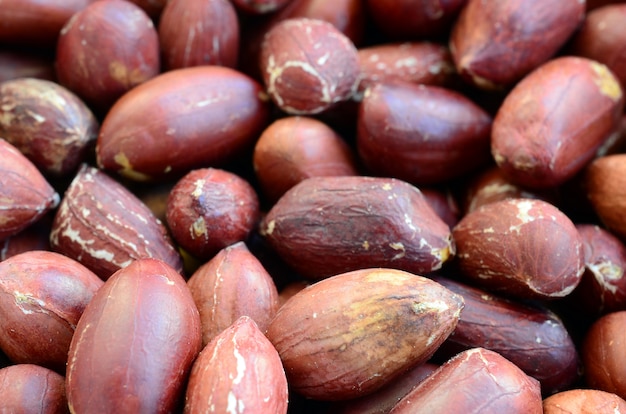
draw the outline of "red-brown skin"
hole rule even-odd
[[[571,389],[551,395],[543,400],[543,414],[612,414],[621,413],[626,411],[626,401],[615,394],[593,389]]]
[[[56,253],[44,251],[30,251],[12,257],[0,263],[0,313],[4,316],[0,322],[0,349],[15,363],[30,363],[40,365],[64,374],[67,361],[67,355],[75,327],[86,306],[103,283],[98,276],[74,260]]]
[[[0,369],[0,401],[2,401],[2,412],[8,413],[69,414],[69,409],[65,389],[65,380],[62,375],[49,369],[33,364],[17,364]]]
[[[515,183],[529,188],[548,188],[560,185],[572,178],[592,160],[596,152],[612,133],[620,127],[624,102],[623,94],[619,82],[605,65],[583,58],[567,56],[554,59],[542,65],[518,83],[506,97],[498,110],[493,122],[491,149],[495,161],[509,179]]]
[[[626,211],[626,154],[615,154],[595,159],[587,168],[584,173],[585,187],[588,197],[594,210],[608,229],[614,234],[618,236],[623,242],[626,242],[626,217],[623,212]]]
[[[480,348],[473,348],[459,354],[448,361],[423,381],[401,400],[389,413],[394,414],[450,413],[454,412],[472,414],[492,414],[511,413],[542,414],[542,398],[539,382],[522,371],[514,364],[495,352]]]
[[[338,402],[332,407],[338,411],[332,411],[338,414],[386,414],[409,392],[439,367],[439,365],[432,363],[426,362],[412,368],[373,393],[359,398]]]
[[[566,389],[579,378],[579,357],[576,347],[565,326],[556,314],[543,307],[527,305],[495,295],[451,279],[439,276],[432,276],[434,280],[464,298],[465,306],[455,330],[437,351],[438,358],[447,360],[459,352],[472,348],[481,347],[498,353],[516,365],[528,375],[540,381],[543,394],[549,395]]]
[[[586,7],[587,11],[590,11],[607,5],[621,3],[623,2],[620,0],[587,0],[586,3]]]
[[[238,242],[221,250],[217,255],[197,269],[189,279],[187,283],[200,314],[204,347],[221,332],[232,324],[241,316],[248,316],[253,320],[261,331],[265,332],[279,305],[277,289],[270,275],[256,257],[251,253],[243,242]]]
[[[0,83],[0,135],[19,149],[25,155],[42,171],[53,176],[65,176],[75,173],[81,163],[85,161],[89,151],[93,151],[98,132],[99,125],[92,112],[80,98],[66,88],[54,82],[35,78],[21,78]]]
[[[55,67],[58,81],[81,97],[95,110],[104,114],[117,99],[134,87],[156,76],[160,71],[160,55],[158,34],[150,17],[138,6],[127,1],[117,0],[95,2],[73,16],[62,29],[56,49]]]
[[[66,380],[66,387],[69,405],[72,411],[77,413],[88,412],[168,413],[174,411],[184,395],[185,385],[192,365],[201,348],[201,331],[199,314],[185,281],[178,272],[163,262],[153,259],[142,259],[134,262],[108,279],[85,309],[79,322],[69,350]]]
[[[357,50],[353,42],[334,26],[324,20],[304,18],[294,18],[280,21],[266,33],[261,47],[259,63],[264,84],[270,97],[281,110],[292,115],[309,115],[323,112],[340,102],[349,100],[355,92],[358,85],[359,66]]]
[[[446,34],[467,0],[366,0],[365,2],[370,16],[375,26],[389,38],[394,39],[430,39],[439,37]]]
[[[620,81],[622,86],[626,86],[626,50],[623,46],[626,41],[626,31],[621,24],[626,18],[626,4],[620,3],[598,8],[588,13],[582,26],[573,37],[569,46],[568,52],[574,55],[585,57],[603,63],[608,66]]]
[[[584,261],[581,238],[571,220],[562,212],[554,206],[542,200],[526,199],[509,199],[487,204],[470,213],[466,214],[452,230],[457,249],[456,261],[465,279],[487,290],[526,299],[540,299],[545,300],[563,297],[571,293],[580,281],[584,268]]]
[[[324,20],[330,23],[340,31],[356,45],[360,44],[364,35],[366,16],[366,12],[362,0],[338,0],[334,1],[320,0],[292,0],[287,6],[273,15],[271,24],[275,24],[283,20],[291,18],[307,18]]]
[[[216,65],[236,68],[239,46],[239,21],[234,5],[228,0],[170,0],[162,12],[158,26],[159,41],[164,65],[167,70],[203,65]]]
[[[50,236],[51,247],[55,251],[77,260],[104,280],[108,279],[114,272],[138,259],[145,258],[155,258],[164,261],[178,271],[182,271],[182,261],[180,255],[174,246],[163,223],[157,220],[148,207],[124,186],[96,168],[85,164],[80,169],[68,187],[55,215]]]
[[[357,123],[357,149],[364,166],[375,175],[394,177],[419,185],[439,184],[467,174],[488,163],[491,159],[490,148],[491,116],[481,108],[463,95],[444,88],[398,81],[393,83],[375,84],[366,91],[359,108]]]
[[[0,82],[8,81],[13,79],[26,77],[42,79],[54,81],[56,77],[54,70],[53,58],[39,55],[33,52],[23,52],[15,50],[5,50],[0,52]]]
[[[274,13],[286,6],[294,0],[232,0],[232,2],[237,9],[249,14],[260,15],[265,14]]]
[[[311,284],[310,282],[301,280],[289,282],[280,290],[278,298],[279,298],[279,306],[282,306],[288,300],[297,293],[303,289]]]
[[[626,311],[617,311],[605,315],[596,320],[586,332],[581,348],[581,352],[584,368],[584,374],[587,387],[617,394],[622,398],[626,398],[626,365],[624,361],[624,350],[626,346]]]
[[[471,177],[462,191],[462,211],[466,214],[475,210],[485,204],[511,198],[522,198],[541,199],[549,202],[556,203],[557,199],[555,191],[548,190],[544,191],[538,190],[531,190],[512,183],[504,174],[503,170],[495,166],[491,166]]]
[[[201,260],[208,260],[222,249],[239,241],[245,240],[258,223],[260,216],[259,200],[254,188],[244,179],[229,171],[214,168],[194,169],[180,179],[172,189],[167,201],[166,220],[172,235],[179,245]]]
[[[193,364],[187,388],[183,414],[197,414],[209,412],[243,412],[253,414],[286,414],[288,406],[288,385],[284,370],[278,353],[253,320],[246,316],[241,316],[205,346]]]
[[[378,268],[359,270],[336,275],[313,284],[297,293],[278,310],[266,333],[280,354],[289,382],[295,392],[305,397],[322,400],[341,400],[360,397],[373,392],[418,364],[425,362],[453,330],[463,307],[463,299],[430,279],[399,270]]]
[[[596,316],[607,313],[626,309],[626,245],[606,229],[593,224],[577,224],[577,229],[582,239],[585,264],[585,270],[580,283],[572,295],[576,304],[591,316]]]
[[[69,0],[65,1],[49,0],[3,0],[0,10],[0,44],[19,45],[26,45],[47,48],[54,48],[62,28],[75,12],[79,12],[95,0]]]
[[[240,64],[240,69],[256,79],[262,80],[259,64],[259,56],[262,42],[266,33],[275,25],[284,20],[291,18],[308,18],[326,21],[334,26],[345,35],[356,45],[362,44],[366,22],[366,15],[363,0],[337,0],[333,1],[321,0],[292,0],[287,6],[278,11],[271,14],[266,21],[259,21],[255,24],[243,25],[242,30],[242,38],[239,60]]]
[[[446,189],[437,188],[421,187],[420,190],[426,199],[427,202],[441,219],[452,229],[457,224],[461,217],[461,213],[457,202],[452,192]]]
[[[47,251],[51,250],[49,238],[54,212],[50,212],[44,217],[13,236],[7,238],[0,242],[0,262],[18,254],[33,250],[43,250]]]
[[[48,212],[54,209],[59,203],[60,196],[32,162],[25,157],[15,146],[0,137],[0,241],[18,233],[40,219]]]
[[[160,17],[163,10],[169,1],[170,0],[127,0],[137,5],[145,11],[154,21],[158,21]]]
[[[96,153],[98,165],[103,168],[116,171],[130,178],[138,180],[158,179],[187,172],[194,168],[226,163],[251,148],[268,121],[270,105],[259,84],[247,76],[230,68],[214,66],[200,66],[169,71],[135,88],[117,101],[103,121],[97,143]]]
[[[420,84],[425,84],[437,86],[451,86],[453,82],[456,71],[448,48],[441,44],[424,41],[389,43],[365,47],[358,50],[360,69],[360,81],[358,91],[361,95],[366,89],[374,84],[402,80]]]
[[[304,179],[316,176],[342,176],[359,174],[356,162],[356,156],[346,142],[330,127],[325,123],[314,118],[299,116],[291,116],[276,120],[265,129],[255,145],[253,156],[254,171],[265,196],[269,202],[274,203],[289,189]]]
[[[491,0],[468,0],[454,24],[450,36],[450,48],[458,72],[469,82],[481,88],[488,89],[507,88],[555,55],[580,25],[585,18],[585,2],[577,0],[558,0],[554,2],[520,0],[503,2]]]
[[[286,263],[307,279],[316,280],[347,271],[372,267],[388,267],[421,274],[436,270],[453,255],[455,250],[449,226],[435,213],[419,190],[405,182],[389,178],[376,178],[360,176],[313,177],[303,181],[292,188],[276,203],[263,219],[260,229],[267,241]]]

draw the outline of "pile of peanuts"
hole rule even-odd
[[[73,0],[0,0],[0,412],[49,413],[194,412],[263,413],[497,413],[626,412],[626,120],[624,113],[626,78],[626,2],[601,0]]]

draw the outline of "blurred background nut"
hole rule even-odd
[[[462,216],[461,211],[455,196],[449,188],[445,187],[420,187],[420,190],[424,196],[427,202],[439,217],[452,229],[458,222]]]
[[[3,411],[9,413],[69,414],[65,385],[65,380],[64,376],[50,369],[34,364],[16,364],[0,369],[0,396]]]
[[[587,224],[577,224],[577,229],[582,238],[585,266],[585,270],[580,283],[571,295],[577,309],[585,313],[590,317],[596,317],[602,314],[626,309],[626,246],[617,237],[607,230],[597,225]]]
[[[586,333],[582,345],[581,351],[584,367],[585,380],[588,387],[616,394],[622,398],[626,398],[626,367],[623,350],[626,345],[626,311],[617,311],[605,315],[595,320]]]
[[[359,175],[356,159],[356,154],[344,139],[325,123],[314,118],[301,116],[289,116],[276,120],[265,129],[255,144],[253,159],[253,164],[255,175],[266,199],[269,203],[273,204],[289,189],[304,179],[315,176],[332,176]]]
[[[82,10],[95,0],[70,0],[59,2],[55,0],[3,0],[0,9],[0,45],[25,46],[34,46],[45,49],[52,48],[56,45],[61,29],[73,14]]]
[[[0,50],[0,82],[24,77],[42,79],[54,81],[56,77],[54,69],[53,58],[45,56],[30,50],[16,50],[9,49],[5,50]]]
[[[554,56],[585,19],[585,2],[577,0],[556,0],[550,3],[540,0],[510,0],[506,1],[490,0],[468,0],[452,28],[450,36],[450,49],[458,72],[466,81],[479,87],[487,89],[508,88],[534,69]]]
[[[409,40],[428,38],[439,38],[445,36],[460,11],[466,5],[467,0],[375,0],[365,0],[366,8],[375,28],[384,33],[387,38]]]
[[[67,176],[76,172],[81,163],[85,162],[93,150],[97,136],[99,127],[97,120],[89,108],[81,99],[68,89],[54,82],[35,78],[19,78],[0,83],[0,135],[16,147],[36,165],[42,172],[54,176]]]
[[[467,214],[477,209],[482,205],[511,198],[521,198],[540,199],[555,204],[558,202],[557,191],[549,190],[542,190],[530,189],[513,183],[506,176],[503,170],[495,166],[490,166],[473,174],[466,184],[463,186],[460,197],[461,201],[463,214]]]
[[[275,25],[285,20],[293,18],[301,18],[318,19],[328,22],[352,41],[357,46],[363,42],[367,16],[365,12],[365,8],[362,0],[339,0],[331,1],[309,0],[291,0],[286,6],[262,19],[248,20],[249,24],[242,24],[241,29],[242,40],[239,54],[240,70],[258,80],[262,80],[259,59],[261,48],[265,34]]]
[[[170,0],[128,0],[137,5],[145,11],[154,21],[158,21],[162,13],[164,8],[169,1]]]
[[[27,158],[14,146],[0,137],[0,241],[18,233],[39,220],[48,212],[56,208],[59,204],[60,196],[32,162]]]
[[[287,5],[294,0],[233,0],[232,3],[240,10],[247,13],[256,14],[267,14],[274,13]]]
[[[626,40],[626,31],[621,23],[626,16],[626,4],[618,3],[603,6],[588,12],[582,26],[574,35],[567,50],[571,54],[588,58],[604,64],[612,71],[619,80],[623,89],[626,85],[626,53],[622,46]]]
[[[269,25],[272,26],[283,20],[297,18],[319,19],[330,23],[342,33],[356,45],[360,45],[364,40],[365,33],[364,33],[367,17],[364,5],[362,0],[337,0],[332,2],[316,0],[291,0],[286,6],[272,15]]]
[[[626,401],[615,394],[599,390],[591,389],[570,389],[551,395],[544,399],[543,404],[543,414],[585,413],[608,414],[620,413],[626,410]]]
[[[430,362],[425,362],[414,367],[392,380],[384,386],[370,394],[358,398],[334,402],[332,406],[338,414],[380,414],[387,413],[407,394],[416,386],[425,379],[440,366]]]
[[[167,224],[174,238],[179,245],[196,257],[202,260],[208,260],[222,249],[237,242],[246,240],[249,235],[260,219],[259,201],[255,190],[247,181],[235,174],[221,169],[207,168],[192,170],[180,179],[172,189],[168,198],[166,214]]]
[[[584,171],[586,192],[594,210],[602,222],[607,228],[624,242],[626,239],[626,216],[624,213],[626,210],[626,154],[614,154],[595,159]]]
[[[0,261],[3,261],[15,255],[33,250],[40,250],[47,251],[51,250],[49,238],[54,211],[50,211],[43,218],[32,224],[23,230],[12,236],[0,241]]]
[[[413,83],[440,86],[451,86],[456,79],[456,71],[448,48],[441,44],[428,41],[415,41],[411,42],[400,42],[380,44],[359,48],[358,52],[360,71],[358,93],[354,99],[359,99],[366,89],[376,83],[383,83],[397,81],[408,81]]]
[[[129,90],[155,76],[160,72],[160,56],[158,34],[151,19],[140,7],[128,1],[116,0],[95,1],[73,16],[63,27],[56,49],[55,65],[58,81],[84,99],[94,111],[104,114],[119,97]]]
[[[166,5],[160,17],[158,25],[159,42],[163,60],[163,64],[166,70],[203,65],[218,65],[236,68],[239,46],[239,21],[233,3],[228,0],[169,0]]]

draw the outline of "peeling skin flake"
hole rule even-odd
[[[403,244],[399,242],[394,242],[396,243],[389,243],[389,247],[399,252],[391,258],[392,261],[395,260],[399,259],[404,257],[406,253],[405,248]]]
[[[13,293],[15,300],[16,304],[24,314],[42,313],[49,314],[49,312],[44,308],[46,304],[44,301],[35,297],[31,294],[14,291]]]
[[[268,224],[265,230],[265,234],[267,235],[271,235],[275,227],[275,220],[271,220]]]
[[[610,261],[604,261],[586,265],[594,275],[597,282],[601,285],[603,289],[607,290],[613,294],[617,293],[618,286],[609,282],[612,281],[619,281],[624,275],[624,269],[621,267]]]
[[[134,170],[128,158],[125,153],[121,152],[114,156],[114,160],[121,168],[119,171],[119,173],[127,177],[137,181],[146,181],[150,179],[150,176],[148,175]]]
[[[511,225],[509,228],[509,232],[514,231],[519,234],[522,226],[526,224],[530,223],[539,218],[542,218],[542,216],[533,217],[530,213],[533,207],[533,202],[529,200],[518,200],[514,203],[518,209],[518,212],[516,216],[520,221],[520,223],[516,225]]]
[[[602,94],[616,101],[620,99],[622,95],[622,91],[618,81],[606,66],[598,62],[591,62],[591,67],[595,74],[594,81]]]
[[[243,378],[246,370],[246,364],[245,360],[238,350],[238,345],[233,337],[234,345],[234,350],[233,350],[235,358],[237,362],[236,366],[237,374],[233,380],[233,384],[239,384]]]
[[[200,179],[195,181],[195,185],[194,189],[192,193],[192,196],[197,199],[198,198],[203,194],[203,188],[205,184],[205,180],[204,179]]]
[[[205,237],[207,236],[207,232],[206,223],[203,217],[198,217],[190,227],[190,235],[192,239],[195,239],[203,236]]]

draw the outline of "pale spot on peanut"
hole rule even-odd
[[[618,80],[615,77],[610,71],[607,66],[598,62],[592,61],[590,65],[595,74],[594,81],[602,94],[616,101],[620,99],[622,95],[622,90]]]
[[[146,174],[135,171],[132,166],[128,158],[125,153],[121,152],[112,157],[114,161],[122,168],[119,171],[119,173],[128,178],[138,181],[146,181],[151,178]]]
[[[391,258],[392,261],[395,260],[403,258],[406,254],[405,247],[401,242],[395,242],[393,243],[389,243],[389,247],[399,252]]]
[[[47,304],[43,301],[35,297],[31,294],[26,293],[22,293],[18,291],[13,292],[16,304],[24,314],[43,313],[48,314],[49,312],[43,307]]]
[[[207,232],[206,222],[205,221],[203,217],[198,217],[193,223],[190,228],[190,232],[191,236],[193,239],[198,238],[204,236],[206,236]]]
[[[191,194],[196,199],[200,197],[203,193],[203,188],[205,184],[205,180],[203,179],[199,179],[195,181],[194,185],[194,189]]]

